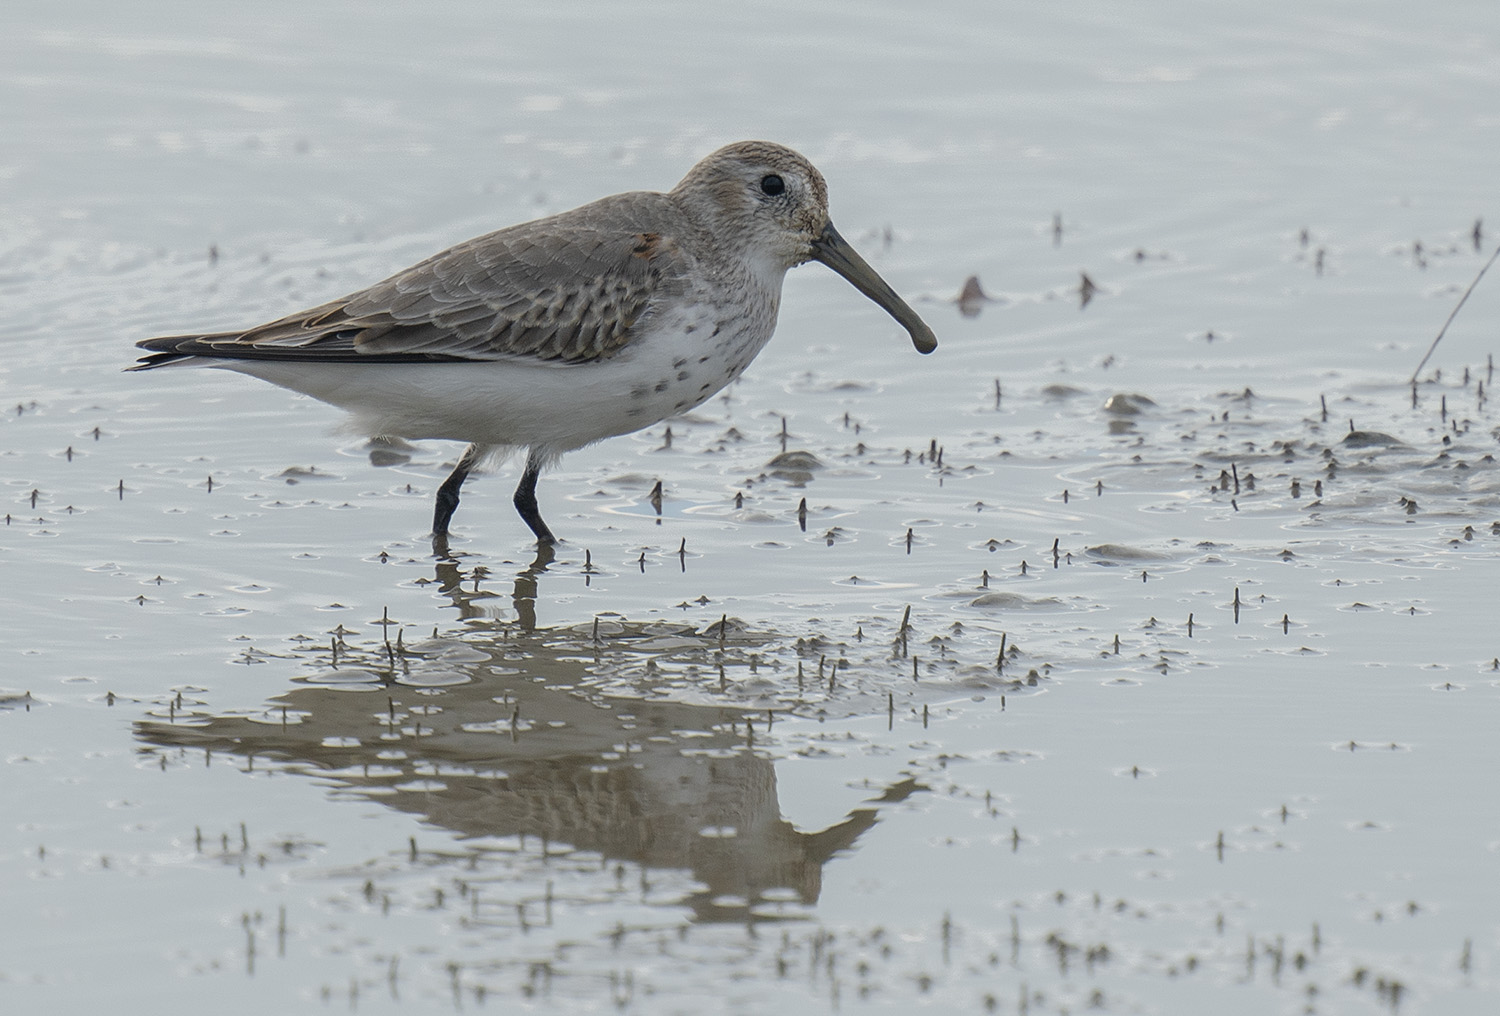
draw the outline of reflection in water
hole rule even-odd
[[[468,840],[518,839],[522,852],[545,857],[569,847],[649,868],[686,870],[696,885],[672,903],[689,905],[699,920],[743,920],[767,916],[764,899],[812,904],[820,894],[822,865],[872,825],[880,803],[901,800],[919,787],[908,779],[817,833],[799,832],[780,816],[773,762],[755,747],[756,732],[774,720],[764,712],[662,699],[660,689],[641,680],[637,698],[607,698],[598,692],[600,661],[622,650],[647,659],[647,674],[658,664],[707,663],[725,648],[720,624],[698,633],[686,625],[611,623],[604,627],[536,631],[533,612],[521,611],[521,623],[472,626],[461,638],[355,647],[338,640],[320,650],[316,671],[255,714],[184,715],[138,722],[137,735],[153,745],[244,757],[255,767],[269,761],[438,825]],[[438,559],[438,581],[466,614],[464,575],[454,558]],[[550,559],[550,547],[516,578],[516,603],[534,599],[537,580]]]
[[[465,620],[487,617],[488,613],[475,604],[476,600],[492,598],[492,594],[481,592],[477,581],[471,590],[465,590],[464,582],[479,577],[473,574],[464,575],[459,557],[451,551],[447,534],[433,534],[432,548],[435,565],[435,577],[439,591],[451,601],[458,611],[458,616]],[[515,575],[512,596],[512,605],[520,628],[528,633],[536,629],[536,602],[539,578],[555,560],[555,544],[543,541],[538,544],[536,556],[530,565]]]

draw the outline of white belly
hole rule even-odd
[[[355,428],[370,435],[416,439],[449,439],[499,446],[528,446],[550,457],[610,436],[636,431],[698,406],[740,375],[772,335],[776,309],[774,300],[765,313],[723,316],[702,308],[663,316],[615,356],[606,360],[575,364],[514,360],[392,364],[329,363],[264,360],[215,360],[212,365],[235,370],[308,395],[351,412]]]

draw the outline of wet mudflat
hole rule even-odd
[[[1491,359],[1500,292],[1483,281],[1413,387],[1412,368],[1493,247],[1493,175],[1478,154],[1500,126],[1483,100],[1500,78],[1500,14],[1446,26],[1398,5],[1248,6],[1206,23],[1186,5],[914,18],[903,8],[721,13],[679,23],[673,8],[619,5],[583,24],[538,13],[297,8],[241,21],[156,3],[149,21],[108,8],[28,9],[5,49],[3,331],[0,728],[6,899],[0,993],[19,1012],[315,1009],[391,1012],[529,1005],[554,1011],[1485,1012],[1495,985],[1500,828],[1493,783],[1500,668],[1489,603],[1500,538]],[[839,226],[938,331],[940,350],[920,359],[897,328],[817,264],[790,274],[777,337],[740,383],[687,417],[568,456],[539,489],[561,546],[540,558],[508,502],[515,466],[471,481],[446,554],[426,539],[431,497],[458,447],[371,445],[323,405],[219,372],[118,373],[143,336],[261,320],[361,286],[466,236],[626,188],[665,188],[718,143],[758,135],[793,144],[824,170]],[[992,300],[955,302],[970,274]]]

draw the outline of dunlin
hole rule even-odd
[[[436,494],[433,535],[445,536],[466,476],[482,459],[496,452],[525,447],[528,456],[513,503],[542,545],[555,539],[539,512],[535,490],[540,471],[567,451],[655,424],[701,404],[741,374],[773,334],[786,270],[816,259],[840,274],[907,329],[918,352],[932,352],[937,339],[921,319],[842,238],[829,219],[825,179],[805,157],[778,144],[751,141],[728,145],[700,161],[671,192],[628,192],[463,242],[366,289],[247,330],[150,338],[137,343],[149,352],[131,370],[177,365],[218,366],[251,375],[346,409],[358,428],[374,436],[467,441],[469,446]]]

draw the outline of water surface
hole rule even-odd
[[[1044,8],[769,5],[707,13],[659,3],[543,13],[470,4],[266,6],[244,15],[159,2],[16,6],[0,60],[0,299],[4,305],[0,671],[6,894],[0,993],[15,1011],[298,1011],[323,1005],[372,1012],[526,1004],[557,1011],[1484,1012],[1495,982],[1500,814],[1491,785],[1500,666],[1486,614],[1500,513],[1490,359],[1500,291],[1482,282],[1413,389],[1415,363],[1493,247],[1492,96],[1500,82],[1500,15],[1474,4],[1450,22],[1398,3]],[[233,375],[177,371],[121,375],[135,338],[263,320],[357,288],[467,236],[629,188],[665,188],[719,143],[759,135],[794,145],[824,170],[839,227],[935,327],[941,348],[922,359],[882,313],[816,264],[789,275],[778,337],[739,384],[682,420],[569,455],[539,490],[562,546],[540,559],[508,502],[515,466],[470,481],[448,556],[426,541],[431,496],[459,449],[371,447],[327,407]],[[966,317],[953,300],[971,274],[993,299]]]

